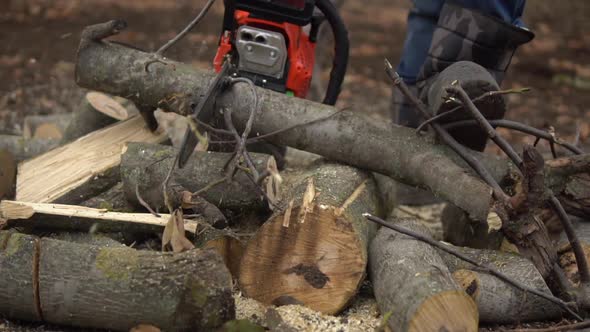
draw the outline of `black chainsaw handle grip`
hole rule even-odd
[[[349,55],[349,41],[347,29],[339,14],[337,9],[330,0],[317,0],[316,6],[322,13],[330,25],[334,38],[335,49],[330,78],[323,102],[324,104],[333,105],[335,104],[340,93],[342,84],[346,73]]]

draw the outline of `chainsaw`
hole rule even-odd
[[[225,9],[221,34],[213,63],[217,76],[193,111],[193,117],[205,122],[212,116],[216,98],[227,86],[229,76],[246,78],[252,81],[255,85],[299,98],[305,98],[310,87],[315,60],[315,49],[320,26],[325,20],[329,24],[333,33],[335,46],[329,82],[322,103],[335,105],[346,72],[349,49],[348,32],[337,10],[330,0],[224,0]],[[182,169],[199,141],[189,127],[186,132],[180,151],[178,164]]]

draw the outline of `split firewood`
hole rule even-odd
[[[99,209],[70,205],[42,203],[33,203],[18,201],[9,201],[5,200],[0,203],[0,218],[7,220],[7,227],[31,227],[35,229],[65,230],[74,231],[85,231],[116,232],[120,231],[137,232],[162,232],[171,216],[165,213],[158,216],[147,213],[131,213],[113,212],[103,209]],[[196,220],[185,220],[184,230],[196,234],[200,222]]]
[[[323,313],[333,314],[343,310],[357,291],[364,279],[367,261],[367,246],[376,229],[362,217],[363,212],[381,213],[374,179],[367,173],[351,167],[332,163],[316,162],[308,168],[285,175],[281,200],[275,212],[248,242],[240,267],[239,284],[245,295],[266,304],[301,304]]]
[[[23,137],[27,139],[35,138],[40,139],[50,139],[61,140],[65,131],[69,124],[72,118],[72,113],[62,113],[61,114],[43,115],[34,115],[26,116],[23,123]]]
[[[528,294],[503,281],[492,275],[477,271],[476,267],[454,256],[439,250],[440,255],[452,273],[454,278],[469,295],[474,299],[478,306],[480,321],[495,324],[503,324],[556,319],[561,317],[561,309],[554,304],[533,294]],[[468,248],[454,247],[456,251],[482,264],[490,265],[501,272],[525,285],[550,294],[552,294],[540,273],[529,260],[516,254],[490,250],[481,250]]]
[[[92,133],[72,142],[50,151],[33,159],[21,163],[18,168],[16,195],[16,200],[41,203],[53,202],[75,204],[83,201],[98,194],[111,187],[119,181],[119,166],[124,148],[126,143],[130,141],[156,143],[166,140],[165,135],[151,132],[146,128],[141,117],[135,116],[128,120],[117,123]]]
[[[17,162],[13,154],[6,150],[0,149],[0,199],[5,199],[12,198],[15,190],[16,180]]]
[[[381,312],[384,316],[389,315],[388,325],[392,331],[478,331],[478,312],[476,304],[457,284],[443,260],[434,248],[413,238],[382,227],[371,244],[369,255],[369,271],[373,284],[375,296]],[[410,220],[396,220],[400,225],[425,235],[430,235],[428,229]]]
[[[33,138],[27,139],[21,136],[9,135],[0,135],[0,150],[5,150],[11,153],[17,161],[23,161],[37,156],[59,146],[59,140],[53,139],[41,139]]]
[[[471,172],[466,172],[465,164],[459,156],[448,147],[436,144],[430,138],[417,135],[411,128],[393,127],[388,123],[378,124],[367,120],[361,112],[337,111],[332,107],[290,97],[262,88],[256,88],[261,107],[252,127],[252,132],[267,136],[269,141],[322,155],[330,159],[389,176],[404,183],[428,189],[466,211],[474,220],[485,221],[496,203],[491,188]],[[131,98],[135,103],[157,107],[184,115],[191,110],[186,105],[196,104],[211,80],[212,74],[193,68],[188,65],[172,61],[152,64],[149,72],[145,72],[145,64],[150,62],[152,54],[99,40],[83,38],[79,48],[76,75],[76,83],[84,87]],[[220,106],[232,109],[232,118],[238,130],[243,129],[248,121],[254,98],[247,84],[237,83],[219,101]],[[473,153],[489,170],[497,181],[513,176],[512,164],[505,159]],[[557,194],[563,191],[562,184],[571,177],[548,168],[549,187]],[[93,35],[104,37],[120,32],[116,21],[87,28],[102,31]],[[587,164],[589,157],[585,155],[573,158],[585,159]]]
[[[63,133],[62,144],[65,144],[85,135],[119,121],[128,119],[132,116],[137,114],[137,110],[132,107],[131,102],[122,100],[118,97],[121,102],[105,94],[98,92],[89,92],[83,99],[80,105],[72,115],[68,125]]]
[[[128,331],[140,322],[153,325],[165,331],[184,331],[213,330],[235,317],[234,301],[231,294],[231,277],[220,256],[212,250],[190,250],[179,254],[139,251],[125,247],[104,248],[7,232],[0,232],[0,270],[0,314],[7,318],[118,331]]]
[[[170,186],[179,195],[178,199],[180,204],[183,190],[197,194],[207,201],[222,209],[243,209],[251,207],[262,206],[264,202],[259,188],[242,172],[237,172],[231,181],[227,181],[224,166],[233,155],[228,153],[204,152],[195,152],[182,169],[175,168],[170,178]],[[166,207],[162,187],[168,173],[172,167],[178,151],[170,146],[151,144],[130,143],[123,155],[121,163],[121,176],[126,197],[131,202],[139,205],[138,194],[150,206],[154,209],[162,209]],[[269,159],[274,158],[268,155],[252,153],[252,159],[258,171],[262,173],[266,169]]]

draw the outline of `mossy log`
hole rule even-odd
[[[9,135],[0,135],[0,150],[5,150],[11,153],[17,161],[21,161],[33,158],[48,151],[58,147],[60,143],[59,140],[53,139],[41,139],[33,138],[27,139],[21,136]]]
[[[239,284],[245,295],[266,304],[301,304],[323,313],[332,314],[342,311],[356,293],[365,277],[368,243],[374,234],[375,228],[362,217],[365,212],[380,214],[381,210],[374,180],[370,174],[348,166],[319,161],[302,170],[284,175],[285,181],[282,187],[281,199],[275,212],[248,242],[240,267]]]
[[[478,313],[476,304],[459,286],[453,278],[444,261],[433,247],[410,237],[382,227],[371,244],[369,256],[370,260],[369,271],[373,285],[375,296],[381,312],[384,316],[391,314],[387,325],[394,331],[478,331]],[[428,229],[411,220],[396,220],[400,225],[429,236]]]
[[[76,204],[94,196],[111,187],[119,181],[119,167],[121,156],[127,142],[134,141],[156,143],[163,142],[166,138],[164,134],[151,132],[147,129],[141,117],[135,116],[128,120],[117,123],[87,135],[67,144],[22,163],[18,166],[16,200],[40,203],[51,202],[69,204]]]
[[[121,212],[134,212],[135,207],[125,198],[122,181],[112,187],[96,196],[89,199],[79,204],[82,206],[100,209],[104,209],[108,211]]]
[[[492,275],[477,271],[474,266],[456,257],[444,252],[438,252],[452,273],[454,278],[469,295],[473,297],[478,307],[481,322],[496,324],[504,324],[557,319],[561,317],[561,309],[553,303],[535,295],[526,293]],[[492,250],[481,250],[469,248],[453,247],[457,251],[481,264],[490,266],[519,282],[525,285],[547,293],[552,294],[543,278],[531,261],[519,255]]]
[[[231,289],[231,277],[220,256],[213,251],[196,249],[177,254],[135,250],[127,247],[106,248],[79,244],[51,239],[40,239],[26,235],[1,232],[0,237],[3,245],[0,249],[0,264],[3,272],[0,276],[0,313],[7,318],[29,320],[41,320],[49,323],[123,331],[128,331],[139,323],[150,324],[166,331],[185,331],[212,330],[235,317],[235,309]]]
[[[175,167],[169,182],[171,188],[177,187],[190,192],[196,192],[210,186],[200,196],[209,202],[223,209],[243,209],[251,207],[263,206],[264,202],[256,185],[242,172],[237,172],[232,181],[218,182],[226,176],[224,166],[233,155],[229,153],[205,152],[194,152],[186,165],[181,169]],[[121,176],[126,198],[131,202],[138,204],[136,188],[142,199],[155,209],[165,208],[162,185],[174,161],[178,152],[174,147],[152,144],[130,143],[122,157],[121,168]],[[263,172],[272,157],[267,155],[252,153],[251,157],[258,171]]]

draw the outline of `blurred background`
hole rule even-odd
[[[70,112],[79,105],[83,92],[74,83],[74,61],[80,33],[85,26],[117,18],[126,20],[130,27],[116,39],[146,50],[154,50],[175,35],[197,14],[206,0],[152,0],[130,1],[102,0],[1,0],[0,5],[0,134],[22,134],[22,121],[25,115]],[[537,127],[553,126],[560,137],[569,141],[577,141],[583,147],[590,148],[590,32],[590,2],[582,0],[569,1],[529,0],[525,12],[525,22],[537,35],[533,41],[518,50],[503,88],[532,87],[532,91],[524,95],[508,95],[510,106],[507,117]],[[342,16],[348,26],[351,40],[351,57],[339,104],[376,117],[388,118],[391,89],[383,70],[383,60],[386,56],[393,63],[398,63],[404,38],[407,12],[411,4],[410,0],[343,0],[341,8]],[[218,0],[206,18],[186,38],[166,54],[171,58],[204,68],[211,68],[220,31],[223,0]],[[328,79],[332,47],[328,47],[317,57],[322,70],[317,74],[324,83]],[[502,131],[515,144],[531,143],[532,139]],[[326,43],[331,43],[330,35],[326,33]]]

